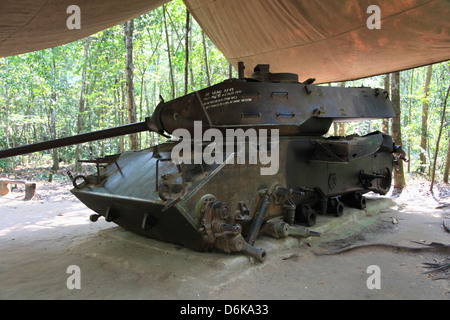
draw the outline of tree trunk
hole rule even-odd
[[[401,128],[401,122],[400,99],[400,72],[392,73],[391,82],[391,97],[394,108],[396,115],[392,122],[392,136],[393,140],[396,145],[402,145]],[[402,190],[406,185],[404,174],[403,161],[399,160],[398,166],[394,172],[394,188]]]
[[[195,87],[195,80],[193,67],[191,62],[189,65],[190,77],[190,87],[193,91]],[[193,52],[193,41],[189,41],[189,52]],[[189,31],[189,35],[190,39],[193,39],[193,27],[191,27]]]
[[[118,79],[116,75],[114,82],[114,88],[112,92],[113,93],[114,105],[114,125],[119,127],[120,123],[119,117],[120,109],[120,103]],[[116,137],[115,139],[114,137],[115,144],[117,147],[117,152],[121,151],[118,148],[120,141],[120,137]]]
[[[145,76],[144,78],[145,70],[142,74],[141,79],[140,97],[139,112],[139,121],[142,121],[143,119],[143,108],[144,90],[144,84]],[[138,144],[140,150],[142,147],[142,135],[143,134],[139,133],[138,134],[139,140],[138,138],[139,143]]]
[[[11,140],[10,136],[11,132],[10,125],[10,119],[9,121],[10,115],[10,96],[8,90],[8,85],[5,85],[5,92],[6,100],[5,104],[6,114],[6,129],[5,127],[6,133],[6,143],[8,148],[11,148],[11,145],[10,140]]]
[[[189,43],[190,23],[190,14],[188,10],[186,10],[186,26],[185,45],[185,81],[184,86],[185,84],[184,90],[184,94],[187,95],[188,91],[188,87],[189,67]]]
[[[50,116],[50,132],[51,138],[52,140],[56,139],[56,112],[55,108],[56,102],[56,93],[52,93],[51,99]],[[56,148],[52,150],[52,165],[51,170],[55,171],[59,169],[59,163],[58,152]]]
[[[339,122],[339,136],[340,136],[344,137],[345,135],[345,122]],[[344,81],[345,82],[341,82],[339,86],[342,88],[345,88],[346,82]]]
[[[87,64],[90,41],[89,37],[86,37],[84,44],[84,62],[82,74],[82,80],[80,93],[79,108],[77,119],[77,134],[82,133],[84,117],[85,107],[85,98],[84,98],[86,87],[86,82]],[[75,167],[75,171],[81,171],[81,165],[77,160],[81,160],[80,149],[79,143],[76,147],[75,156],[76,160]]]
[[[208,57],[206,45],[206,40],[204,31],[202,29],[202,40],[204,52],[205,68],[206,72],[207,82],[208,87],[211,86],[210,74],[209,69]]]
[[[344,122],[340,122],[339,125],[339,136],[344,137],[345,135],[345,124]]]
[[[414,69],[412,69],[411,72],[410,82],[409,97],[408,116],[408,120],[407,125],[410,125],[412,120],[412,102],[414,78]],[[407,172],[410,173],[411,165],[411,139],[408,140],[407,157],[409,160],[407,163]]]
[[[431,79],[432,71],[432,65],[428,65],[424,89],[424,96],[422,108],[422,116],[421,139],[421,148],[420,159],[421,163],[420,168],[420,172],[425,172],[425,168],[427,163],[426,156],[428,132],[427,119],[428,121],[428,109],[429,105],[428,100],[429,87]]]
[[[52,139],[56,139],[56,110],[57,96],[55,86],[57,79],[56,70],[56,66],[55,53],[52,47],[52,80],[51,91],[52,89],[51,95],[50,118],[50,133]],[[52,149],[52,158],[53,162],[51,170],[55,171],[59,169],[59,164],[58,149]]]
[[[450,86],[449,84],[444,101],[443,109],[441,119],[439,132],[436,144],[434,159],[432,175],[431,180],[430,191],[433,192],[433,188],[435,177],[436,165],[439,146],[440,141],[445,119],[446,111],[447,100],[449,95],[450,90]]]
[[[163,6],[164,25],[166,37],[167,51],[168,55],[169,69],[169,76],[171,85],[171,89],[172,99],[175,99],[175,86],[173,72],[171,56],[170,43],[168,30],[167,26],[166,15],[166,5]]]
[[[448,177],[449,179],[450,163],[450,127],[448,127],[448,142],[447,149],[446,162],[444,170],[444,175],[443,179],[445,183],[447,183],[449,182]],[[448,73],[450,76],[450,63],[448,66]],[[449,122],[448,120],[447,123]]]
[[[447,148],[446,161],[445,165],[443,181],[446,183],[450,182],[449,181],[450,163],[450,127],[448,130],[448,141]]]
[[[147,86],[144,86],[145,108],[147,115],[151,115],[150,109],[150,105],[148,95],[148,91]],[[145,135],[146,138],[145,142],[145,146],[147,149],[150,145],[149,136],[150,135],[148,131]]]
[[[127,104],[128,122],[129,124],[137,122],[136,106],[135,101],[134,95],[133,70],[133,42],[134,20],[130,20],[124,24],[125,41],[126,53],[126,84]],[[132,150],[137,150],[137,134],[129,134],[130,148]]]
[[[338,136],[339,135],[338,124],[337,122],[333,122],[333,134],[334,136]]]
[[[120,81],[119,79],[120,90],[119,94],[120,94],[121,107],[120,118],[119,116],[120,121],[120,125],[124,125],[125,123],[124,116],[124,112],[126,108],[126,104],[125,99],[126,101],[125,93],[124,82],[122,78],[122,76],[119,76]],[[125,149],[125,136],[121,135],[120,138],[119,153],[123,153]]]
[[[382,132],[386,134],[389,134],[389,118],[386,118],[382,120]],[[384,77],[384,88],[388,93],[390,90],[390,74],[386,74]]]

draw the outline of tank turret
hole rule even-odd
[[[395,113],[387,91],[378,89],[362,88],[347,88],[311,85],[315,79],[309,79],[300,84],[297,74],[283,73],[269,73],[269,65],[257,65],[251,78],[230,79],[218,84],[159,105],[152,118],[153,128],[162,133],[171,133],[178,128],[184,128],[193,133],[194,121],[202,121],[204,130],[211,128],[216,128],[222,130],[238,128],[259,128],[278,129],[280,134],[284,136],[311,135],[325,135],[333,121],[356,121],[395,117]]]

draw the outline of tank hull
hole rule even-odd
[[[249,164],[250,145],[246,144],[246,162],[239,165],[236,152],[224,154],[223,163],[174,164],[171,153],[178,142],[169,143],[145,150],[124,152],[100,172],[101,179],[86,178],[84,182],[72,190],[73,194],[99,215],[114,223],[139,234],[156,239],[179,244],[198,251],[203,251],[218,248],[227,252],[244,251],[243,246],[252,245],[257,236],[263,233],[272,234],[275,228],[284,228],[286,235],[298,232],[297,225],[313,226],[317,215],[332,213],[338,216],[343,213],[335,206],[347,203],[357,207],[361,204],[354,200],[363,199],[362,195],[370,191],[384,195],[389,189],[394,158],[392,153],[394,149],[390,136],[376,132],[363,137],[331,138],[300,136],[281,137],[276,143],[272,142],[269,149],[278,151],[278,169],[275,174],[261,175],[261,169],[269,165],[260,163]],[[203,144],[202,151],[208,146]]]

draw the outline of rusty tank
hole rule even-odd
[[[298,75],[289,73],[271,73],[268,65],[257,65],[251,78],[244,78],[244,65],[239,63],[239,78],[229,79],[207,88],[167,102],[161,100],[154,113],[143,122],[0,151],[2,158],[148,130],[166,136],[169,141],[138,151],[128,151],[115,155],[83,161],[97,165],[97,174],[86,176],[68,174],[75,187],[70,191],[95,213],[89,218],[94,221],[101,217],[126,229],[144,236],[181,245],[197,251],[241,252],[264,262],[266,250],[254,246],[258,236],[264,234],[277,238],[290,236],[301,237],[320,236],[310,228],[315,225],[317,216],[327,214],[342,216],[344,205],[365,209],[365,193],[372,192],[383,195],[389,191],[395,162],[404,156],[401,147],[394,145],[392,137],[380,132],[373,132],[363,136],[324,137],[333,122],[354,121],[396,117],[387,92],[381,89],[361,88],[347,88],[313,85],[314,79],[299,82]]]

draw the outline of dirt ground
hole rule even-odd
[[[417,299],[450,300],[450,269],[431,270],[428,264],[444,265],[450,263],[449,249],[432,249],[425,245],[434,242],[450,245],[450,233],[443,228],[450,225],[450,202],[448,185],[437,186],[434,197],[428,190],[428,182],[412,179],[400,195],[389,194],[384,200],[393,204],[380,212],[369,213],[361,218],[324,232],[321,237],[307,239],[306,241],[259,239],[256,244],[272,246],[265,263],[256,263],[246,256],[193,252],[187,249],[134,235],[101,219],[94,224],[88,220],[91,211],[70,194],[70,184],[38,182],[36,195],[31,201],[23,201],[23,189],[17,189],[0,199],[0,299],[108,299],[195,300],[275,300],[336,299],[343,300],[366,299]],[[323,255],[347,246],[376,243],[380,245],[367,246],[332,255]],[[372,197],[369,202],[381,201],[379,197]],[[69,266],[77,266],[79,272],[72,270]],[[69,289],[78,282],[80,288]]]

